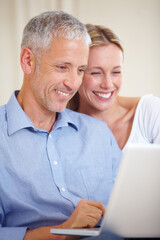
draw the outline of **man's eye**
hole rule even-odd
[[[56,66],[58,70],[66,70],[67,67],[64,65],[58,65]]]
[[[79,69],[79,71],[78,69],[79,73],[84,73],[85,69]]]

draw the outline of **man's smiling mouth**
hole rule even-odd
[[[64,92],[59,90],[54,90],[59,94],[60,94],[64,96],[69,96],[69,93]]]

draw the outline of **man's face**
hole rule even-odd
[[[70,40],[62,38],[54,38],[50,49],[41,56],[39,60],[38,71],[37,67],[30,80],[30,87],[32,100],[33,104],[37,105],[42,110],[54,112],[60,112],[64,110],[69,100],[71,99],[78,89],[82,81],[82,78],[87,65],[88,58],[89,48],[83,41],[75,40]]]

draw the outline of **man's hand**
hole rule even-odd
[[[105,207],[104,206],[101,202],[95,201],[81,200],[77,206],[68,220],[62,224],[62,228],[82,228],[89,227],[89,228],[93,227],[99,222],[100,218],[104,215],[105,211]]]
[[[50,233],[50,229],[53,228],[80,228],[93,227],[99,222],[100,218],[104,215],[105,211],[105,207],[102,203],[97,201],[81,200],[78,204],[68,220],[61,224],[56,226],[41,227],[36,229],[30,230],[27,231],[25,236],[23,240],[67,240],[78,239],[78,237],[77,237],[54,235]]]

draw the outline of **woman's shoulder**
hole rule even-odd
[[[117,98],[120,105],[124,108],[128,109],[128,110],[133,108],[136,107],[139,102],[141,98],[142,97],[132,97],[118,96],[118,98]]]
[[[153,105],[155,110],[160,109],[160,98],[152,94],[147,94],[140,97],[130,97],[118,96],[118,100],[120,105],[124,108],[128,110],[135,108],[137,110],[135,111],[143,109],[148,110],[150,109],[153,110]]]
[[[152,94],[148,94],[141,97],[141,102],[146,103],[150,103],[151,104],[156,103],[160,104],[160,98]]]
[[[142,110],[146,112],[146,111],[149,112],[158,112],[156,113],[160,112],[160,98],[151,94],[147,94],[147,95],[142,96],[139,102],[138,107],[139,110]]]

